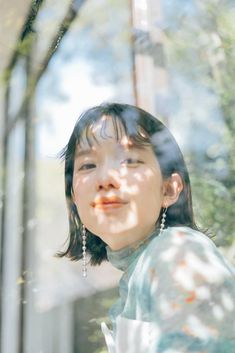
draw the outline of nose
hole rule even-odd
[[[100,169],[97,176],[97,182],[96,189],[97,191],[104,190],[108,190],[114,188],[114,189],[118,189],[120,188],[120,184],[119,173],[116,168],[112,168],[108,166],[104,165]]]

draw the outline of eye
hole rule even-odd
[[[137,164],[141,164],[139,163],[144,164],[144,162],[140,160],[133,158],[128,158],[121,163],[123,164],[135,164],[133,165]]]
[[[86,170],[91,169],[95,167],[95,164],[93,163],[85,163],[87,164],[83,164],[81,167],[80,166],[78,170],[80,171],[81,170]]]

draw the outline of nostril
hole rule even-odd
[[[113,183],[106,184],[102,183],[103,184],[98,185],[98,190],[104,190],[115,189],[119,189],[120,186]]]
[[[99,185],[98,189],[100,190],[105,189],[106,190],[112,188],[116,188],[116,186],[111,183],[107,185],[102,184],[100,185]]]
[[[99,173],[101,174],[97,174],[96,183],[96,189],[99,190],[103,190],[101,189],[107,190],[112,188],[117,189],[121,188],[120,187],[120,181],[118,176],[113,174],[114,173]]]

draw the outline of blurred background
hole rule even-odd
[[[89,107],[107,101],[112,101],[135,104],[158,116],[172,131],[185,156],[191,177],[195,213],[199,225],[215,234],[214,241],[229,260],[235,264],[235,23],[235,0],[33,0],[1,0],[0,25],[0,169],[0,238],[1,242],[0,259],[1,306],[0,319],[0,345],[2,353],[106,353],[100,327],[100,321],[108,321],[107,314],[109,308],[118,296],[118,283],[121,273],[106,263],[99,267],[89,268],[87,280],[82,279],[81,264],[53,257],[55,253],[62,249],[68,234],[67,213],[64,196],[63,164],[58,160],[58,153],[66,145],[74,124],[81,112]]]

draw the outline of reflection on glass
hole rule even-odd
[[[116,287],[121,274],[107,264],[91,273],[89,282],[84,282],[80,275],[81,264],[73,264],[54,258],[54,254],[61,246],[68,228],[65,212],[62,168],[55,156],[65,144],[77,118],[85,108],[107,101],[134,103],[160,117],[172,131],[185,155],[190,171],[195,209],[200,225],[208,227],[229,260],[234,261],[235,248],[234,235],[234,204],[235,198],[234,175],[235,168],[234,117],[234,40],[235,36],[234,17],[234,1],[215,1],[209,0],[181,1],[155,0],[59,1],[44,0],[36,2],[25,1],[13,7],[4,4],[0,15],[3,29],[0,39],[2,63],[7,69],[1,77],[0,102],[1,131],[8,131],[7,136],[2,133],[0,143],[1,195],[3,203],[1,221],[1,240],[4,245],[1,259],[2,309],[1,342],[4,353],[22,352],[23,346],[32,353],[40,351],[61,353],[106,351],[98,324],[118,295]],[[31,150],[35,159],[30,165],[32,173],[37,172],[31,196],[26,200],[35,204],[34,216],[23,220],[25,206],[23,192],[27,172],[23,163],[26,140],[27,122],[33,122],[34,145]],[[25,262],[33,266],[22,269],[18,261],[21,253],[27,250]],[[20,228],[29,235],[30,242],[22,243]],[[27,303],[19,299],[22,287],[26,291]],[[218,319],[224,314],[218,307],[213,314]],[[225,292],[223,299],[224,306],[230,306]],[[20,332],[24,332],[24,341],[20,346]]]

